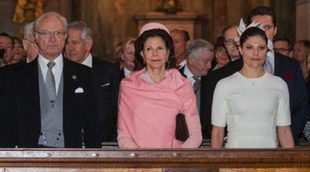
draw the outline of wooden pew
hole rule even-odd
[[[90,172],[97,172],[101,171],[114,172],[141,171],[150,172],[189,171],[218,171],[222,172],[239,171],[266,171],[270,172],[277,171],[310,172],[310,148],[282,149],[223,149],[215,150],[207,149],[181,150],[145,150],[147,149],[139,150],[103,149],[27,149],[17,148],[15,149],[0,149],[0,171],[13,172],[25,171],[32,172],[43,171],[54,172],[58,171]]]

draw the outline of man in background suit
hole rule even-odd
[[[200,120],[202,121],[204,120],[202,114],[205,114],[204,110],[206,109],[202,107],[204,107],[206,102],[206,95],[205,91],[206,89],[206,85],[205,78],[208,73],[209,69],[211,68],[211,64],[214,57],[214,46],[206,40],[198,39],[192,42],[188,48],[187,54],[186,57],[186,62],[185,66],[180,69],[179,70],[184,77],[191,81],[196,97],[198,110],[200,114]]]
[[[223,35],[224,43],[226,49],[229,56],[232,62],[240,58],[240,53],[238,49],[238,42],[237,44],[236,39],[238,39],[239,35],[238,37],[237,26],[235,25],[231,25],[233,26],[229,26],[224,29],[222,35]]]
[[[288,57],[282,55],[275,52],[271,49],[267,54],[267,58],[264,67],[266,71],[276,76],[280,77],[287,83],[289,91],[290,97],[291,122],[291,126],[294,139],[295,145],[299,145],[299,138],[306,121],[307,116],[308,112],[307,92],[306,87],[301,70],[300,66],[297,61]],[[204,128],[211,128],[211,117],[211,108],[212,104],[213,94],[216,84],[219,80],[224,78],[240,70],[242,66],[242,58],[241,58],[220,69],[215,71],[208,76],[207,80],[208,86],[207,93],[208,97],[207,106],[207,111],[206,115],[208,120],[206,120],[204,124]],[[248,24],[254,21],[258,22],[263,27],[268,38],[271,43],[277,31],[275,13],[268,7],[261,6],[256,8],[251,11],[248,17]],[[203,136],[207,137],[210,136],[211,129]]]
[[[16,67],[7,67],[1,71],[1,78],[5,83],[3,87],[0,91],[0,112],[2,121],[0,130],[0,147],[64,147],[68,148],[89,147],[99,147],[99,140],[97,137],[96,118],[91,110],[91,79],[91,70],[87,67],[70,61],[63,58],[62,52],[65,44],[67,23],[66,18],[55,12],[47,12],[37,19],[34,24],[36,42],[38,46],[39,52],[37,59],[27,64]]]
[[[290,57],[292,58],[293,56],[293,46],[294,46],[292,42],[289,39],[285,38],[277,38],[273,40],[273,45],[274,51],[285,56]]]
[[[183,68],[186,63],[186,55],[187,49],[190,44],[191,43],[189,34],[186,30],[178,29],[174,29],[170,31],[170,34],[173,40],[174,46],[174,50],[176,66],[179,68],[177,69]]]
[[[93,44],[92,35],[90,28],[84,22],[80,21],[74,21],[68,25],[68,36],[66,46],[66,50],[67,58],[78,63],[80,63],[89,67],[92,68],[93,83],[95,102],[94,101],[96,113],[98,120],[100,142],[116,142],[117,134],[117,123],[116,125],[117,117],[118,98],[119,84],[121,79],[121,75],[117,66],[107,61],[101,60],[94,58],[90,52]]]
[[[24,39],[22,40],[23,46],[26,52],[26,57],[25,62],[28,63],[34,60],[38,55],[38,48],[36,44],[34,35],[33,30],[33,22],[31,22],[26,24],[25,23],[24,30]]]
[[[11,36],[5,33],[1,33],[0,36],[0,48],[4,50],[4,54],[2,56],[2,60],[0,57],[0,67],[2,67],[11,64],[11,62],[13,58],[14,53],[13,50],[14,42]]]

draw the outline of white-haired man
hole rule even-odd
[[[66,52],[67,58],[78,63],[83,64],[91,68],[92,68],[93,83],[95,95],[95,108],[98,119],[99,133],[101,142],[116,142],[117,133],[116,129],[117,125],[117,119],[118,97],[119,85],[121,78],[121,74],[117,66],[107,61],[99,60],[99,58],[95,58],[91,53],[91,49],[93,44],[92,33],[90,29],[85,22],[79,21],[75,21],[68,24],[68,36],[66,44]]]
[[[1,139],[0,143],[0,147],[61,147],[76,148],[85,146],[88,147],[99,147],[99,140],[97,137],[96,118],[91,111],[91,70],[87,67],[64,59],[62,53],[65,45],[67,22],[65,18],[56,12],[47,12],[37,19],[34,24],[35,39],[38,46],[39,54],[36,60],[22,66],[13,70],[8,70],[6,74],[8,78],[0,101],[0,106],[5,105],[6,109],[1,109],[1,116],[5,125],[1,126],[0,137],[6,139]]]

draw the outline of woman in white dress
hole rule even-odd
[[[219,81],[215,89],[212,107],[212,126],[213,124],[211,148],[221,148],[223,145],[225,126],[227,125],[227,139],[226,148],[277,148],[279,144],[282,148],[294,148],[294,143],[290,127],[291,119],[290,119],[289,96],[288,89],[286,83],[280,78],[264,71],[263,65],[266,59],[268,50],[267,45],[268,40],[264,31],[257,27],[250,27],[244,31],[240,38],[240,45],[239,50],[243,56],[243,66],[241,70],[226,78]]]

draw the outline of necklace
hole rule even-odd
[[[257,83],[264,75],[261,76],[256,78],[250,78],[245,76],[241,73],[239,71],[240,76],[244,79],[243,80],[247,81],[245,82],[250,84],[250,86],[254,86],[258,84]]]

